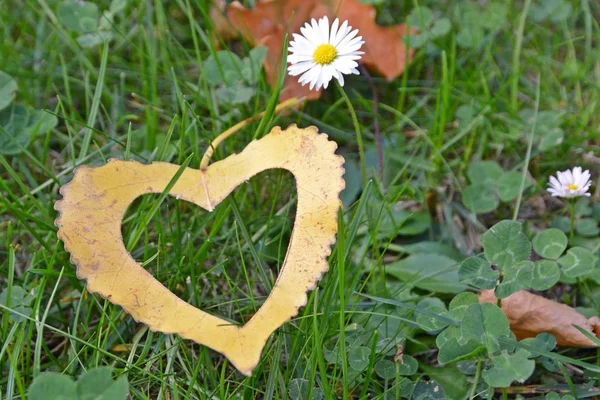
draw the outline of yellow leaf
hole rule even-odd
[[[122,218],[129,205],[139,196],[150,193],[162,193],[178,170],[180,166],[161,162],[145,165],[131,161],[113,160],[99,168],[79,167],[71,182],[61,188],[62,200],[56,203],[58,233],[77,268],[77,277],[87,280],[87,289],[121,306],[135,319],[148,325],[150,329],[170,334],[175,333],[211,348],[225,355],[239,371],[249,376],[256,366],[265,343],[273,332],[297,313],[307,300],[306,292],[313,289],[328,267],[326,258],[330,253],[337,229],[337,213],[340,205],[339,194],[343,188],[343,157],[335,155],[336,145],[314,127],[301,129],[293,125],[284,130],[276,126],[267,136],[249,144],[240,154],[232,155],[201,170],[186,168],[170,191],[169,195],[191,202],[210,212],[238,186],[264,170],[278,168],[289,170],[295,176],[297,191],[297,212],[289,247],[279,276],[265,303],[243,327],[237,327],[222,319],[197,309],[172,293],[133,259],[124,246],[121,231]]]

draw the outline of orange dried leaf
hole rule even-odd
[[[348,20],[354,29],[358,29],[365,43],[362,49],[365,53],[361,61],[370,68],[378,72],[388,80],[396,79],[402,74],[407,64],[412,58],[414,54],[414,49],[409,49],[405,46],[404,37],[407,33],[405,24],[386,27],[382,27],[376,24],[376,13],[374,7],[363,3],[358,0],[334,0],[331,10],[338,10],[336,16],[343,20]]]
[[[268,52],[265,61],[265,71],[271,86],[276,83],[282,57],[282,47],[285,34],[299,33],[301,26],[312,18],[318,18],[326,15],[331,18],[339,17],[341,21],[348,20],[353,29],[358,29],[365,42],[362,62],[370,68],[378,72],[390,81],[399,77],[414,54],[414,50],[406,48],[403,38],[406,33],[405,25],[381,27],[376,24],[374,8],[357,0],[264,0],[255,4],[254,10],[247,9],[238,2],[232,3],[228,8],[228,15],[232,25],[238,29],[251,44],[268,46]],[[310,91],[308,86],[301,86],[297,81],[297,77],[287,77],[281,96],[283,100],[292,97],[306,97],[313,100],[320,96],[321,91]]]
[[[526,291],[521,290],[502,300],[502,310],[508,319],[511,329],[519,340],[526,338],[535,337],[538,333],[546,332],[555,336],[558,345],[580,347],[595,346],[595,344],[572,325],[576,325],[600,337],[600,321],[597,317],[587,318],[572,308]],[[483,290],[479,297],[479,303],[497,303],[493,290]]]
[[[211,7],[209,12],[209,16],[213,26],[213,42],[218,43],[220,38],[222,40],[229,40],[234,39],[239,36],[239,31],[231,25],[225,13],[226,7],[226,0],[213,0],[211,3]]]
[[[139,196],[150,193],[162,193],[178,170],[178,165],[159,162],[147,165],[131,161],[114,160],[99,168],[80,167],[72,181],[60,189],[64,199],[56,203],[58,235],[70,253],[80,279],[87,279],[87,289],[121,306],[138,321],[145,323],[154,331],[173,333],[207,346],[225,355],[239,371],[249,376],[256,366],[265,343],[273,332],[297,313],[307,300],[306,292],[313,289],[323,273],[328,269],[327,258],[337,230],[337,213],[340,205],[339,194],[343,188],[343,157],[335,155],[336,145],[314,127],[302,129],[290,125],[286,130],[276,127],[266,136],[249,144],[240,154],[233,155],[202,170],[186,168],[168,194],[211,211],[238,186],[262,171],[275,168],[287,169],[295,176],[298,195],[296,218],[285,260],[272,292],[257,313],[242,327],[234,326],[230,322],[197,309],[172,293],[133,259],[124,246],[121,231],[122,218],[129,205]]]

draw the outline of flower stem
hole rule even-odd
[[[575,201],[572,199],[569,200],[570,212],[570,232],[569,241],[572,242],[574,237],[575,227]]]
[[[350,112],[354,126],[356,134],[359,153],[361,165],[361,171],[363,189],[366,185],[367,181],[365,157],[362,136],[356,113],[352,104],[349,98],[343,88],[336,79],[336,85],[345,101]]]
[[[360,67],[362,74],[366,79],[369,86],[371,88],[373,99],[372,98],[373,105],[374,127],[373,126],[376,145],[377,151],[378,167],[378,171],[379,179],[383,180],[383,147],[382,142],[379,122],[378,115],[378,104],[379,102],[377,89],[373,80],[368,71],[362,64]]]

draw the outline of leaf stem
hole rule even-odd
[[[352,118],[353,123],[356,134],[359,153],[361,164],[361,169],[362,183],[363,189],[366,185],[367,181],[365,157],[362,136],[356,113],[352,104],[350,100],[345,91],[336,79],[336,85],[347,105]]]
[[[482,362],[483,361],[479,360],[477,361],[476,372],[473,384],[469,395],[469,399],[474,399],[476,395],[476,389],[481,375],[482,367]]]
[[[213,140],[201,159],[200,165],[200,169],[203,170],[207,168],[215,149],[224,141],[235,133],[256,120],[261,118],[265,115],[265,111],[264,111],[234,125],[220,134]],[[306,99],[302,98],[295,98],[295,97],[279,103],[274,111],[276,113],[288,108],[293,107],[301,103]]]

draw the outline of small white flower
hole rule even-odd
[[[591,177],[589,170],[583,171],[581,167],[574,167],[572,171],[568,170],[561,172],[557,170],[557,178],[551,175],[550,179],[548,191],[554,196],[566,198],[571,198],[583,196],[590,196],[589,189],[591,185],[590,177]]]
[[[314,87],[317,91],[322,87],[327,88],[330,81],[334,76],[339,81],[340,85],[344,85],[343,74],[359,74],[357,61],[365,53],[359,50],[364,43],[361,36],[357,36],[358,30],[353,30],[346,20],[339,27],[339,20],[336,18],[330,28],[327,16],[316,21],[313,17],[311,24],[307,23],[300,29],[302,34],[293,34],[294,40],[290,42],[288,61],[292,64],[287,68],[291,76],[303,75],[298,80],[303,86],[309,82],[311,91]]]

